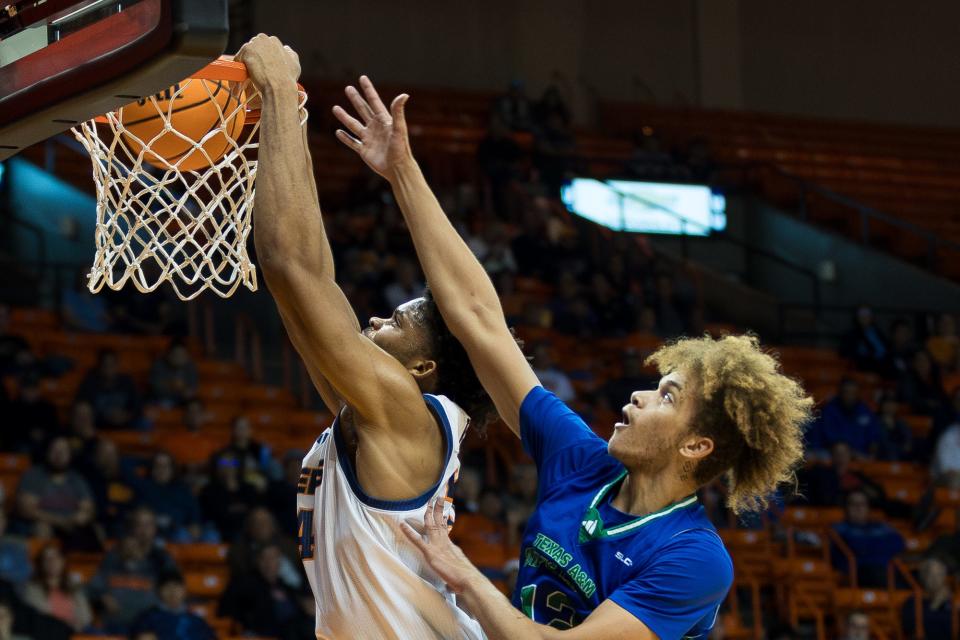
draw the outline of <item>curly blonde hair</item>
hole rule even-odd
[[[781,483],[795,482],[795,469],[803,460],[803,430],[811,415],[814,403],[799,383],[780,372],[779,362],[771,355],[761,351],[757,337],[752,335],[730,335],[717,339],[709,337],[682,339],[664,346],[648,357],[646,363],[655,365],[662,375],[679,370],[696,382],[698,401],[691,427],[695,434],[713,439],[714,451],[697,465],[694,477],[700,487],[726,472],[729,483],[727,505],[735,514],[765,509],[768,499]]]

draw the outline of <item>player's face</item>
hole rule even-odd
[[[680,443],[689,435],[689,426],[695,410],[695,395],[692,388],[694,382],[681,372],[673,372],[662,378],[656,389],[633,392],[628,404],[624,406],[622,421],[617,423],[608,445],[609,452],[632,471],[659,471],[666,467],[679,456]]]
[[[424,298],[419,298],[407,302],[397,307],[389,318],[371,317],[367,327],[361,332],[381,348],[405,365],[410,364],[410,360],[417,357],[423,345],[427,344],[426,330],[423,326],[420,309],[425,302]]]

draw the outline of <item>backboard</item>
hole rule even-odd
[[[11,2],[0,0],[0,161],[30,145],[57,134],[77,124],[168,87],[196,72],[224,52],[228,36],[227,0],[26,0]]]

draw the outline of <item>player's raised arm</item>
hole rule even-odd
[[[261,269],[292,340],[328,405],[333,394],[354,409],[364,426],[433,424],[413,376],[396,360],[362,335],[356,316],[334,278],[333,262],[315,191],[314,179],[304,136],[299,122],[297,85],[299,65],[295,55],[276,38],[259,35],[243,47],[235,58],[245,64],[250,78],[262,94],[259,164],[256,188],[254,238]]]
[[[338,139],[359,154],[369,167],[389,181],[409,227],[420,262],[441,312],[449,328],[466,350],[480,381],[495,403],[499,413],[515,433],[520,434],[520,406],[530,390],[540,384],[508,328],[497,293],[488,275],[449,221],[431,190],[411,153],[403,108],[409,96],[403,94],[394,99],[389,110],[383,104],[369,79],[364,76],[359,80],[363,95],[351,86],[345,90],[359,120],[340,107],[334,107],[334,114],[349,131],[337,130]]]

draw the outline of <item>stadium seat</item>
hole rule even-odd
[[[873,632],[878,636],[892,638],[900,638],[900,614],[902,605],[912,598],[920,597],[920,594],[909,590],[861,589],[838,588],[834,593],[834,606],[835,616],[838,621],[843,619],[849,612],[857,610],[868,614]],[[838,628],[838,634],[843,631]]]
[[[168,544],[166,548],[178,565],[184,568],[203,568],[221,566],[225,563],[229,549],[228,545],[213,543],[181,543],[179,544]]]
[[[185,572],[184,576],[187,592],[189,596],[203,598],[214,598],[219,597],[226,587],[228,578],[228,570],[224,567],[218,567],[216,568],[211,568],[201,571],[189,571]]]

